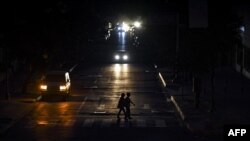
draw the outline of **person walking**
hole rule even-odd
[[[118,102],[117,108],[119,109],[117,116],[118,119],[120,119],[120,113],[123,112],[125,116],[126,119],[126,113],[124,107],[125,102],[125,98],[123,97],[125,97],[125,93],[122,93]]]
[[[131,117],[130,106],[132,103],[135,107],[135,104],[131,101],[130,97],[130,93],[127,93],[127,96],[124,101],[125,102],[125,106],[126,110],[125,119],[129,119],[127,118],[132,119]]]

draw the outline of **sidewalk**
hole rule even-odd
[[[243,79],[244,85],[244,91],[245,92],[241,93],[241,87],[242,81],[240,73],[228,68],[223,68],[225,69],[216,70],[215,75],[215,92],[214,96],[215,102],[214,106],[215,111],[211,112],[211,86],[209,76],[207,75],[202,76],[202,86],[203,90],[200,96],[200,105],[198,109],[195,108],[194,103],[194,96],[192,92],[192,84],[190,80],[189,83],[184,83],[184,85],[179,82],[172,82],[171,74],[169,70],[163,69],[158,69],[163,77],[166,84],[165,90],[170,97],[173,103],[181,118],[184,122],[186,126],[190,131],[198,136],[208,137],[212,139],[218,140],[222,140],[223,130],[223,126],[227,124],[250,124],[250,112],[248,108],[250,105],[250,95],[248,94],[250,91],[250,81],[246,78]]]
[[[21,99],[19,98],[28,99],[36,99],[39,95],[38,96],[37,86],[36,86],[38,83],[38,75],[36,74],[31,74],[28,72],[23,71],[15,74],[8,78],[8,88],[7,85],[7,80],[5,79],[0,82],[0,89],[1,87],[0,96],[0,100],[6,100],[6,94],[8,90],[10,100],[15,99]]]
[[[35,103],[25,103],[12,100],[13,101],[2,101],[1,99],[0,104],[0,136],[4,135],[7,130],[16,123],[23,117],[33,110],[35,106]]]
[[[11,84],[9,81],[9,99],[7,100],[5,96],[6,90],[6,80],[3,80],[0,84],[0,88],[4,88],[0,91],[0,136],[3,136],[9,128],[19,121],[20,119],[30,112],[31,112],[35,105],[35,102],[39,100],[39,95],[34,93],[23,93],[23,87],[27,80],[27,74],[25,73],[20,73],[8,79],[11,81]]]

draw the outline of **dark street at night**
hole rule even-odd
[[[220,3],[206,0],[112,0],[64,0],[38,1],[31,1],[1,2],[0,51],[0,141],[7,141],[29,140],[40,141],[153,141],[227,141],[231,140],[244,141],[249,137],[250,125],[250,16],[250,3],[234,0]]]

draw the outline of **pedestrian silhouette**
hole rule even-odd
[[[125,102],[124,104],[124,102],[125,98],[124,100],[125,94],[126,93],[122,93],[118,102],[117,108],[119,109],[117,116],[118,119],[120,119],[120,116],[121,110],[124,114],[126,118],[126,113],[124,107]]]
[[[127,96],[124,101],[125,102],[125,106],[126,110],[125,119],[129,119],[127,118],[132,119],[131,117],[130,106],[132,103],[135,107],[135,104],[131,101],[130,97],[130,93],[127,93]]]

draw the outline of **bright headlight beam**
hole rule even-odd
[[[66,90],[66,86],[62,85],[61,87],[60,85],[60,90],[62,91]]]
[[[123,57],[124,60],[127,60],[128,58],[127,54],[126,56],[125,54]]]
[[[115,59],[118,60],[120,59],[120,56],[119,55],[115,55]]]

